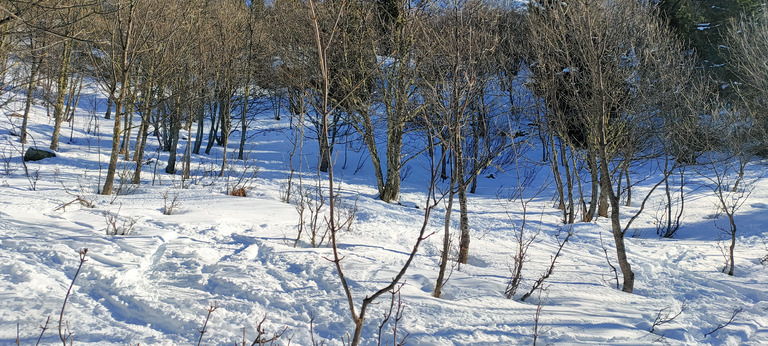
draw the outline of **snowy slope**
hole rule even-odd
[[[110,121],[90,116],[87,108],[80,109],[72,128],[66,125],[58,157],[28,164],[29,178],[23,170],[17,133],[21,118],[0,116],[0,303],[0,345],[14,344],[18,327],[22,345],[34,344],[48,315],[52,321],[42,339],[45,344],[59,343],[57,330],[62,301],[79,263],[77,251],[88,247],[87,261],[77,279],[64,315],[78,345],[177,345],[197,344],[209,304],[216,304],[203,339],[203,344],[232,344],[256,336],[256,327],[265,315],[264,329],[269,332],[287,331],[277,344],[341,344],[353,325],[328,247],[310,248],[306,238],[294,248],[298,218],[295,207],[280,201],[280,190],[288,175],[289,131],[287,119],[277,122],[267,113],[254,120],[248,149],[260,170],[246,198],[226,196],[227,180],[204,173],[215,170],[221,152],[192,157],[196,178],[192,184],[163,173],[165,153],[160,153],[157,175],[152,174],[158,154],[154,142],[147,151],[152,162],[145,166],[142,185],[123,195],[113,197],[96,195],[108,161]],[[441,246],[444,204],[434,210],[429,236],[407,274],[401,295],[404,312],[396,334],[412,345],[493,345],[533,343],[536,308],[541,301],[538,343],[651,344],[768,344],[768,268],[759,262],[768,252],[768,180],[760,178],[746,204],[736,213],[739,229],[735,277],[720,273],[724,261],[717,240],[727,220],[716,215],[715,199],[700,178],[689,184],[683,227],[675,239],[657,239],[655,222],[662,195],[654,196],[628,237],[629,258],[637,275],[635,295],[618,291],[601,242],[602,237],[612,264],[616,262],[608,220],[576,224],[544,292],[522,302],[503,297],[516,247],[514,237],[522,220],[521,204],[504,198],[518,181],[512,173],[495,172],[496,179],[481,178],[477,195],[470,196],[471,249],[469,264],[453,269],[442,299],[432,298]],[[357,201],[358,212],[353,228],[340,236],[342,263],[359,306],[362,299],[387,283],[397,273],[417,237],[426,194],[423,162],[412,161],[400,205],[378,202],[369,163],[355,174],[361,152],[338,150],[337,171],[346,203]],[[528,203],[526,235],[541,231],[530,250],[518,299],[545,270],[558,244],[555,235],[561,227],[558,210],[554,209],[549,186]],[[382,317],[389,308],[390,297],[385,295],[369,312],[362,343],[375,345]],[[52,123],[39,107],[29,121],[34,146],[48,147]],[[305,184],[312,184],[315,147],[308,139],[302,161]],[[131,231],[122,237],[106,234],[109,214]],[[673,315],[683,309],[677,318],[650,331],[657,316]],[[175,195],[180,201],[171,215],[163,214],[164,204]],[[233,160],[233,177],[253,167]],[[759,175],[766,167],[764,161],[753,163],[748,174]],[[95,204],[92,209],[75,203],[62,207],[79,196]],[[638,197],[653,184],[653,176],[635,189]],[[384,329],[384,342],[392,343],[392,321]],[[546,184],[547,169],[540,169],[535,184]],[[737,311],[732,323],[708,335]],[[97,104],[94,92],[80,104]],[[626,209],[626,219],[639,207],[639,197],[635,206]]]

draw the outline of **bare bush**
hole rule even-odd
[[[133,171],[128,163],[124,163],[117,172],[117,177],[118,185],[114,190],[112,195],[112,199],[110,204],[114,203],[118,196],[129,195],[135,193],[138,189],[140,185],[132,183]]]
[[[654,333],[657,327],[669,323],[673,321],[678,317],[685,311],[687,307],[685,302],[683,302],[679,309],[673,310],[668,307],[663,308],[658,311],[655,318],[649,331],[650,333]]]
[[[309,233],[309,240],[312,247],[319,247],[324,243],[327,235],[327,228],[323,226],[322,221],[320,217],[326,202],[323,192],[322,181],[317,179],[317,185],[308,187],[304,185],[301,178],[296,186],[295,201],[295,207],[299,217],[297,228],[297,236],[293,246],[297,246],[305,230]]]
[[[77,203],[84,207],[89,208],[95,208],[95,196],[87,196],[87,189],[82,185],[79,186],[79,190],[76,192],[72,192],[64,183],[61,179],[57,179],[66,193],[69,195],[74,197],[74,199],[55,208],[54,211],[63,210],[68,206]],[[59,172],[57,168],[55,175],[58,177]]]
[[[12,164],[12,160],[13,156],[8,153],[4,150],[0,152],[0,174],[4,175],[5,176],[10,176],[15,170],[15,169]]]
[[[170,194],[170,190],[166,190],[163,194],[163,199],[164,203],[163,212],[164,215],[172,215],[176,211],[180,204],[179,198],[179,194],[177,193]]]
[[[253,346],[259,345],[260,346],[269,344],[270,345],[274,344],[278,340],[283,337],[288,328],[287,326],[279,332],[275,332],[271,333],[265,331],[263,325],[266,320],[267,316],[266,313],[258,324],[256,328],[257,333],[256,337],[250,345]],[[245,332],[245,328],[243,328],[243,337],[242,346],[246,346]]]
[[[126,217],[120,216],[120,208],[116,213],[112,213],[108,211],[103,212],[106,224],[106,235],[128,235],[138,220],[134,217]]]
[[[238,171],[235,170],[235,165],[228,164],[229,169],[226,178],[226,194],[233,196],[246,197],[248,189],[252,188],[255,183],[255,178],[258,176],[259,168],[256,164],[256,159],[250,159],[250,154],[246,152],[245,157],[242,161],[242,165]],[[233,157],[231,161],[235,161]],[[234,156],[235,153],[231,154]]]

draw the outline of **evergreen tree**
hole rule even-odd
[[[693,16],[691,8],[691,0],[661,0],[658,4],[662,17],[664,18],[675,33],[684,39],[688,39],[694,24],[693,20]]]

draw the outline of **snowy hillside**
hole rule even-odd
[[[35,344],[48,317],[50,321],[42,336],[42,344],[58,344],[59,316],[64,298],[79,264],[78,250],[89,249],[64,311],[65,326],[73,333],[75,345],[197,345],[210,306],[217,306],[207,323],[201,344],[220,345],[254,341],[260,321],[267,336],[284,331],[278,345],[342,344],[354,327],[328,245],[312,249],[306,235],[294,246],[299,218],[295,205],[280,201],[288,175],[291,131],[287,117],[276,122],[269,113],[254,119],[248,138],[249,160],[230,160],[231,171],[217,178],[221,151],[192,156],[192,181],[163,173],[165,155],[151,138],[141,186],[122,185],[122,195],[102,196],[97,194],[109,155],[108,132],[113,123],[82,105],[105,104],[93,89],[83,100],[73,123],[65,125],[58,157],[22,164],[22,147],[16,135],[22,118],[0,115],[0,306],[0,345],[14,344],[18,333],[22,345]],[[363,332],[363,345],[377,344],[380,329],[383,343],[393,344],[403,339],[410,345],[504,345],[537,343],[546,344],[768,344],[768,263],[760,263],[768,253],[768,178],[762,177],[767,161],[754,161],[746,174],[753,190],[737,213],[736,276],[723,275],[722,229],[729,222],[718,210],[703,168],[685,185],[686,201],[681,228],[674,239],[659,239],[655,232],[662,195],[657,191],[629,232],[628,255],[636,275],[635,294],[621,293],[609,264],[616,265],[609,219],[577,224],[543,290],[522,303],[519,299],[545,271],[566,231],[553,201],[548,167],[535,162],[542,155],[531,151],[531,159],[521,163],[523,174],[536,174],[524,197],[531,199],[524,215],[521,200],[507,200],[518,184],[516,172],[486,172],[469,201],[471,240],[469,264],[453,268],[441,299],[431,297],[441,256],[444,203],[434,208],[428,231],[435,233],[424,241],[396,296],[384,295],[370,308]],[[410,161],[400,205],[379,202],[364,148],[336,149],[336,175],[347,211],[356,205],[357,213],[352,228],[341,233],[339,249],[356,304],[386,284],[401,267],[417,238],[426,199],[426,161]],[[526,239],[540,231],[530,248],[520,288],[513,300],[504,297],[524,217]],[[30,119],[30,146],[47,148],[52,124],[44,109],[36,108]],[[293,165],[302,167],[304,185],[316,184],[316,143],[307,138],[303,159],[295,156]],[[630,218],[657,177],[651,177],[635,188],[635,200],[623,218]],[[225,193],[241,177],[248,197],[233,197]],[[395,310],[385,326],[379,327],[390,307],[403,309],[399,320]],[[10,103],[8,109],[18,109],[22,104]],[[110,230],[128,234],[109,235]]]

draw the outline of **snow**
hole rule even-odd
[[[21,166],[22,148],[16,136],[21,118],[0,116],[0,306],[0,345],[14,344],[18,325],[22,345],[35,343],[48,316],[52,318],[42,342],[57,343],[58,318],[65,295],[79,264],[78,250],[88,248],[87,257],[66,307],[65,317],[77,345],[150,345],[197,344],[208,307],[217,303],[203,339],[203,344],[230,344],[242,341],[243,329],[251,342],[263,317],[266,332],[287,331],[278,344],[309,345],[316,341],[338,346],[354,328],[328,246],[311,248],[306,237],[294,248],[298,218],[295,206],[280,201],[280,190],[288,175],[289,130],[287,118],[277,123],[269,114],[258,115],[251,125],[248,148],[260,170],[244,198],[225,195],[227,180],[204,172],[216,170],[222,151],[193,156],[193,182],[163,173],[165,153],[158,154],[152,141],[146,157],[160,160],[157,168],[145,166],[141,185],[120,196],[97,195],[108,162],[110,122],[88,107],[79,109],[72,128],[64,126],[58,157],[28,164],[29,179]],[[556,251],[560,212],[553,207],[551,185],[530,199],[525,236],[541,232],[532,244],[517,299],[504,298],[522,218],[521,203],[504,199],[518,182],[512,172],[492,172],[496,179],[480,178],[478,193],[469,197],[471,236],[469,264],[453,268],[442,298],[432,298],[442,244],[443,203],[434,210],[427,238],[407,273],[400,293],[404,309],[397,331],[411,345],[482,345],[531,344],[538,303],[542,307],[538,325],[538,343],[637,345],[650,343],[731,345],[768,343],[768,268],[759,261],[768,254],[768,180],[759,176],[766,163],[758,160],[748,168],[755,187],[746,204],[737,213],[736,276],[722,274],[723,257],[717,241],[728,221],[716,213],[715,197],[700,178],[686,186],[687,196],[682,228],[674,239],[658,239],[654,229],[662,195],[655,194],[627,237],[628,256],[637,276],[634,295],[618,291],[600,239],[613,265],[617,263],[608,219],[576,224],[545,290],[522,302],[518,300],[549,265],[550,256]],[[358,310],[362,299],[385,285],[402,266],[416,239],[426,196],[425,160],[410,161],[411,174],[404,180],[401,205],[378,201],[369,163],[355,174],[357,157],[367,153],[347,150],[349,165],[342,169],[343,149],[335,165],[345,203],[357,205],[358,213],[352,228],[341,234],[339,247]],[[382,317],[389,308],[390,296],[385,295],[371,306],[363,333],[363,344],[375,344]],[[43,109],[35,107],[30,120],[31,146],[48,147],[52,123]],[[302,162],[305,184],[312,184],[316,150],[311,139],[307,140]],[[131,230],[125,235],[107,235],[106,211]],[[679,317],[650,331],[657,315],[681,311]],[[103,104],[105,99],[93,88],[80,105]],[[178,204],[172,215],[163,214],[166,199],[178,194]],[[635,196],[642,196],[653,184],[654,175],[636,187]],[[249,166],[231,159],[233,179]],[[79,196],[93,203],[92,209],[75,202],[61,207]],[[541,169],[533,185],[545,183],[549,171]],[[383,341],[392,342],[392,321],[384,329]],[[622,217],[628,219],[639,207],[638,197]],[[736,312],[740,311],[729,325],[707,336]],[[21,110],[21,103],[11,102],[7,109]]]

